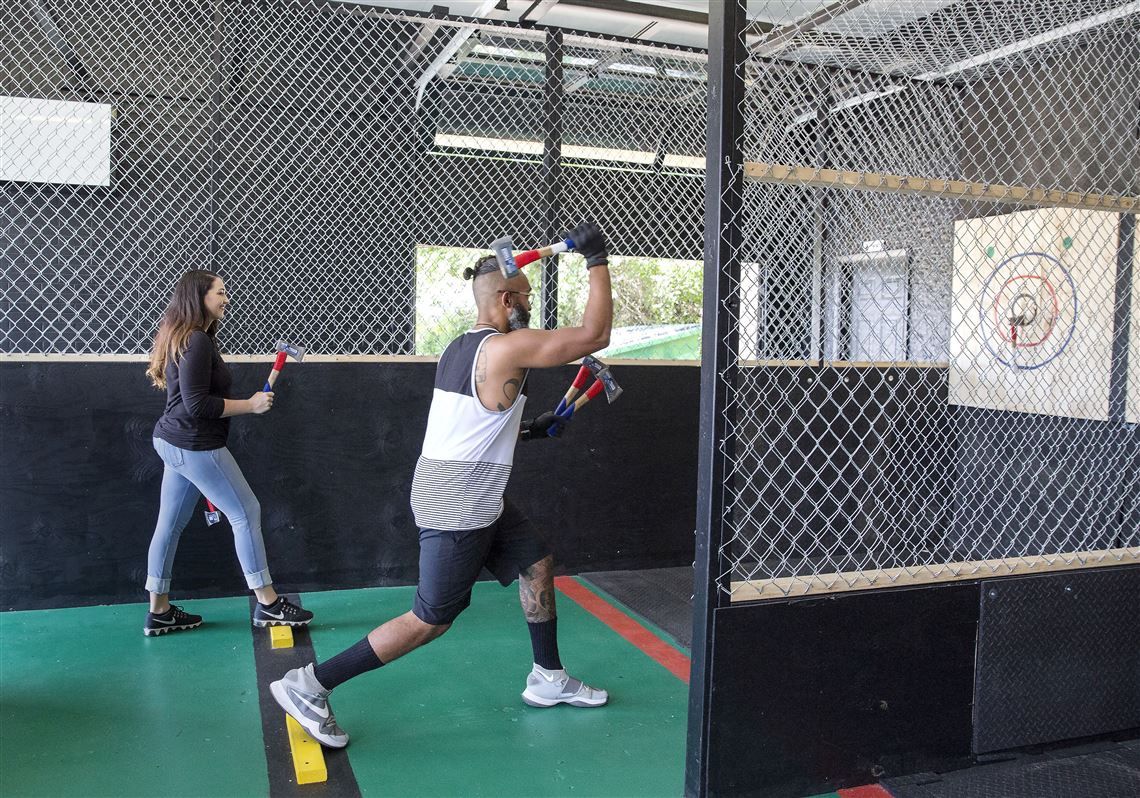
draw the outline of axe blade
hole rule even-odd
[[[290,344],[283,340],[278,340],[276,347],[276,351],[280,352],[284,352],[290,357],[298,362],[302,362],[307,351],[306,348]]]
[[[593,376],[603,384],[608,402],[612,404],[622,394],[622,389],[618,384],[607,365],[593,355],[586,355],[582,360],[583,366],[589,370]]]
[[[510,236],[505,236],[493,242],[490,246],[493,253],[499,266],[501,273],[508,279],[518,274],[520,270],[513,255],[513,242]]]
[[[599,359],[592,355],[585,355],[582,360],[582,365],[586,367],[593,375],[597,376],[599,373],[607,368]]]
[[[603,384],[607,398],[607,402],[611,404],[619,398],[622,393],[622,389],[613,376],[608,366],[601,371],[597,373],[597,377]]]

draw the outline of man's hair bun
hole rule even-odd
[[[494,255],[488,255],[481,258],[474,267],[469,267],[465,268],[462,274],[464,280],[471,280],[478,276],[498,271],[498,261]]]

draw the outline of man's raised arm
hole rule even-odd
[[[566,364],[604,348],[608,345],[612,326],[613,307],[606,241],[597,225],[587,222],[569,232],[576,245],[575,250],[585,257],[589,276],[589,291],[581,326],[552,330],[516,330],[496,341],[496,354],[505,358],[514,366],[521,368],[546,368]]]

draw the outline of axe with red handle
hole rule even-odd
[[[275,347],[277,353],[274,364],[262,390],[266,392],[272,391],[276,381],[288,358],[292,358],[298,362],[302,362],[306,352],[306,348],[291,344],[279,339]],[[218,523],[220,519],[220,513],[207,496],[205,518],[208,526]]]
[[[287,358],[291,357],[298,362],[302,362],[307,350],[303,347],[298,346],[279,340],[276,345],[277,355],[272,369],[263,389],[264,393],[272,390],[277,378],[284,366]]]
[[[606,365],[593,356],[586,356],[572,384],[556,409],[555,414],[570,419],[577,410],[604,391],[609,403],[613,403],[621,395],[622,390]],[[596,379],[582,395],[578,396],[591,373]]]
[[[522,267],[537,260],[573,250],[576,245],[572,238],[565,238],[545,247],[528,250],[517,254],[513,254],[513,241],[508,235],[491,243],[491,248],[503,276],[509,279],[519,273]]]

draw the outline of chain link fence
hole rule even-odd
[[[1135,221],[1140,191],[1140,3],[1111,0],[1024,2],[835,3],[813,14],[776,0],[750,4],[738,75],[745,85],[739,187],[724,198],[740,211],[726,241],[738,241],[729,262],[729,367],[723,371],[725,488],[720,585],[735,600],[1140,560],[1140,287]]]
[[[13,0],[0,11],[5,42],[0,80],[4,117],[4,306],[0,315],[0,353],[144,354],[177,276],[188,268],[210,268],[225,277],[233,302],[219,339],[228,352],[259,354],[285,336],[320,354],[437,354],[453,332],[472,322],[470,287],[458,275],[502,235],[511,235],[519,249],[542,246],[586,217],[606,229],[614,255],[632,264],[618,281],[618,314],[627,351],[653,352],[656,341],[685,330],[695,342],[700,297],[678,309],[669,304],[676,263],[686,262],[687,286],[701,279],[706,56],[703,52],[561,31],[488,18],[433,16],[325,0],[187,2],[183,0]],[[549,317],[572,325],[582,312],[581,258],[568,254],[555,263],[530,267],[536,321],[543,289]],[[622,294],[622,279],[640,289]]]
[[[738,599],[1102,562],[1136,562],[1140,543],[1140,268],[1136,267],[1140,58],[1140,2],[937,0],[813,3],[751,1],[740,74],[744,84],[739,241],[729,267],[732,363],[726,371],[722,588]],[[199,266],[222,273],[234,299],[221,337],[228,352],[258,354],[284,336],[320,354],[434,354],[472,319],[461,271],[497,237],[509,233],[519,249],[542,244],[585,217],[599,220],[611,240],[618,323],[608,354],[695,357],[703,250],[707,55],[702,52],[481,18],[427,16],[323,0],[181,2],[17,0],[1,8],[4,228],[0,353],[143,354],[178,273]],[[530,268],[536,317],[573,325],[584,301],[580,258],[565,256]]]

